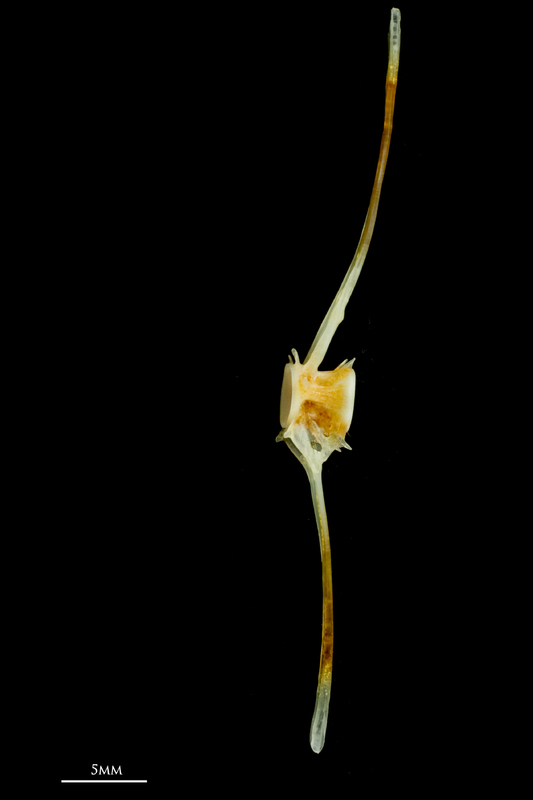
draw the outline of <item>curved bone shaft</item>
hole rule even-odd
[[[392,8],[389,35],[389,57],[386,84],[385,117],[378,164],[368,211],[357,249],[341,286],[320,328],[303,363],[312,365],[316,368],[321,364],[337,328],[344,318],[345,309],[356,284],[364,263],[373,233],[391,140],[400,51],[400,10]]]
[[[322,483],[321,471],[315,474],[309,470],[308,475],[310,481],[312,496],[320,542],[322,567],[323,605],[322,636],[322,643],[316,703],[311,725],[310,740],[311,748],[318,754],[324,747],[331,691],[333,652],[333,608],[331,552],[328,527]]]

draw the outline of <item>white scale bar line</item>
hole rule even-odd
[[[147,783],[147,780],[113,779],[83,779],[79,780],[61,780],[61,783]]]

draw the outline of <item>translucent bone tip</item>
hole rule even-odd
[[[312,750],[316,753],[320,753],[324,746],[325,741],[328,717],[331,687],[321,682],[317,690],[317,697],[311,725],[310,738],[310,743]]]

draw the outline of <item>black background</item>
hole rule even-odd
[[[461,499],[474,492],[466,465],[476,445],[476,431],[463,436],[463,416],[470,413],[460,377],[472,366],[467,344],[460,365],[454,353],[463,299],[450,293],[454,128],[463,111],[436,76],[438,11],[416,16],[402,6],[402,48],[392,143],[375,231],[363,272],[322,368],[356,357],[357,388],[349,451],[334,454],[323,469],[332,547],[335,626],[334,677],[326,746],[318,757],[308,743],[319,662],[322,611],[319,548],[307,477],[286,446],[275,443],[283,367],[293,346],[303,359],[355,253],[370,197],[382,133],[390,5],[374,3],[351,12],[342,7],[290,10],[283,6],[171,16],[84,16],[61,21],[60,47],[50,46],[42,92],[44,199],[53,221],[42,235],[55,264],[43,282],[52,297],[46,327],[44,394],[51,410],[46,516],[54,522],[53,702],[58,721],[55,779],[91,777],[91,764],[121,766],[123,776],[175,788],[184,779],[254,795],[267,779],[295,786],[328,784],[354,790],[398,780],[440,782],[471,757],[470,727],[480,723],[474,663],[468,656],[484,633],[468,578],[481,567],[478,534]]]

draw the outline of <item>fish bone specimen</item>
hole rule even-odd
[[[337,327],[343,321],[345,309],[362,269],[373,233],[390,144],[399,64],[400,44],[400,11],[394,7],[391,11],[389,35],[389,57],[386,83],[385,118],[378,164],[369,207],[358,247],[339,290],[323,321],[304,361],[300,362],[298,354],[294,348],[285,367],[281,394],[280,413],[281,431],[275,441],[284,441],[305,468],[310,484],[321,549],[323,596],[322,646],[316,702],[311,726],[310,741],[313,751],[319,753],[324,746],[331,692],[333,649],[333,612],[331,550],[322,483],[322,466],[334,450],[351,449],[344,439],[353,417],[356,378],[352,366],[354,359],[343,362],[333,371],[322,371],[318,369],[325,356]]]

